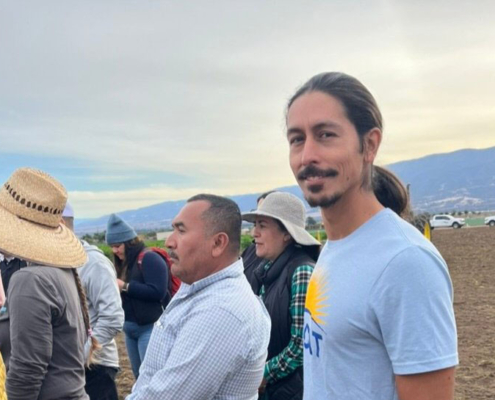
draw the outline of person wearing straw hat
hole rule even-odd
[[[260,265],[254,270],[255,281],[250,282],[255,293],[260,295],[271,317],[272,325],[267,361],[264,370],[264,377],[259,390],[261,399],[280,400],[290,400],[303,399],[303,380],[302,371],[304,306],[308,284],[319,252],[320,243],[305,230],[306,213],[303,202],[290,193],[275,192],[268,195],[255,212],[243,213],[243,219],[254,223],[253,230],[257,256],[268,261]]]
[[[8,298],[11,324],[12,350],[7,379],[7,395],[10,400],[25,399],[89,399],[84,390],[84,347],[90,331],[88,312],[84,292],[75,268],[84,264],[88,258],[78,238],[60,222],[67,198],[67,191],[56,179],[41,171],[22,167],[15,171],[0,189],[0,252],[5,252],[27,261],[29,265],[14,274],[9,285]],[[92,349],[98,344],[93,341]]]

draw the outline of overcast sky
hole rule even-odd
[[[228,195],[250,193],[296,184],[288,165],[288,148],[284,133],[285,103],[297,88],[317,72],[337,70],[356,76],[371,90],[380,105],[385,121],[384,140],[376,163],[384,164],[465,148],[495,147],[495,1],[383,0],[258,1],[144,1],[0,1],[0,178],[3,183],[17,166],[39,167],[60,179],[67,188],[78,218],[94,217],[169,200],[183,199],[202,191]]]

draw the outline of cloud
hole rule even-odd
[[[305,1],[267,2],[263,1],[233,2],[216,0],[208,3],[160,1],[132,2],[113,1],[69,3],[61,1],[34,2],[20,1],[3,3],[0,18],[0,157],[16,153],[16,161],[2,168],[3,175],[16,166],[38,164],[60,176],[70,191],[101,193],[102,211],[110,201],[114,209],[130,204],[130,200],[104,199],[103,193],[150,190],[155,185],[167,185],[173,192],[163,192],[164,196],[208,189],[232,194],[263,190],[294,183],[287,161],[287,146],[284,136],[284,106],[296,88],[315,73],[338,69],[357,76],[368,86],[379,102],[385,119],[384,141],[377,161],[383,164],[466,147],[493,147],[494,105],[495,36],[490,16],[495,10],[495,2],[482,0],[474,7],[468,3],[409,1]],[[81,202],[81,212],[93,215],[98,206],[85,207]]]
[[[244,194],[263,191],[275,188],[274,186],[265,187],[263,184],[258,186],[260,190],[247,189],[240,186],[231,185],[231,186],[213,189],[210,187],[190,187],[183,189],[179,189],[172,187],[162,185],[143,189],[120,191],[100,191],[96,192],[88,191],[73,191],[69,192],[69,201],[76,211],[76,217],[81,218],[93,218],[108,214],[139,208],[166,201],[183,200],[200,193],[210,193],[227,196],[235,194]]]

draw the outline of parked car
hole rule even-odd
[[[461,228],[461,227],[465,225],[465,221],[464,218],[458,218],[448,215],[434,215],[430,221],[430,225],[431,229],[443,227],[451,227],[455,229]]]
[[[495,227],[495,215],[493,216],[489,216],[485,218],[485,225],[487,225],[491,227]]]

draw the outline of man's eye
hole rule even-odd
[[[335,137],[337,135],[333,132],[324,131],[320,133],[320,137],[325,138],[331,137]]]
[[[298,144],[303,142],[304,140],[304,138],[300,136],[294,136],[289,139],[289,144],[292,145]]]

